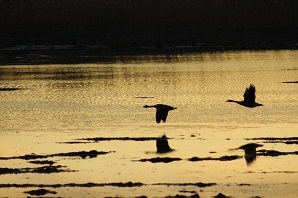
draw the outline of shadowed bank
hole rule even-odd
[[[224,1],[214,0],[205,0],[201,1],[191,0],[163,0],[133,1],[129,0],[109,1],[96,1],[88,0],[84,1],[58,0],[49,1],[45,0],[41,1],[30,0],[22,1],[10,1],[0,0],[0,28],[0,47],[1,51],[0,64],[27,64],[113,62],[114,58],[106,54],[124,55],[176,54],[190,52],[236,50],[297,49],[298,24],[296,20],[298,16],[298,3],[294,0],[284,1],[258,0],[246,1],[228,0]]]

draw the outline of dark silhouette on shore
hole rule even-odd
[[[237,148],[238,149],[233,149],[231,150],[236,150],[241,149],[245,151],[245,159],[247,163],[247,165],[251,165],[256,159],[256,148],[264,146],[261,144],[253,143],[249,143],[244,145],[243,145]]]
[[[146,105],[142,107],[147,108],[156,108],[156,122],[159,123],[160,123],[162,119],[163,122],[167,122],[166,121],[168,115],[168,112],[171,110],[177,109],[178,108],[162,104],[157,104],[155,105]]]
[[[162,137],[156,140],[156,143],[157,153],[164,153],[172,151],[172,150],[169,145],[168,142],[166,135],[163,135]]]
[[[243,96],[244,98],[244,100],[242,101],[228,100],[225,102],[234,102],[240,105],[251,108],[259,106],[263,106],[263,105],[256,102],[255,101],[256,97],[255,94],[256,90],[254,85],[250,84],[250,87],[248,88],[246,88],[246,90]]]

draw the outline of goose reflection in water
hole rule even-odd
[[[256,148],[264,146],[261,144],[253,143],[249,143],[244,145],[243,145],[237,148],[236,150],[239,149],[241,149],[245,151],[245,159],[247,163],[247,165],[251,165],[254,161],[255,163],[256,157]]]
[[[250,84],[250,87],[248,88],[246,88],[244,95],[243,94],[244,100],[242,101],[228,100],[225,102],[234,102],[240,105],[251,108],[259,106],[263,106],[263,105],[256,102],[255,101],[256,97],[255,94],[256,90],[254,85]]]
[[[171,149],[168,143],[168,141],[166,135],[163,135],[162,137],[156,140],[156,143],[157,153],[166,153],[174,150],[172,149]]]
[[[146,105],[142,107],[147,108],[156,108],[156,122],[159,123],[160,123],[162,119],[163,122],[167,122],[166,121],[168,115],[168,112],[171,110],[177,109],[178,108],[174,107],[167,105],[161,104],[158,104],[154,105]]]

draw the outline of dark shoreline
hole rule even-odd
[[[5,34],[1,36],[0,43],[0,65],[32,65],[55,64],[105,63],[126,62],[133,62],[144,61],[147,57],[162,56],[167,57],[185,54],[203,53],[208,52],[258,50],[256,51],[271,50],[298,50],[298,28],[264,29],[196,29],[192,28],[176,29],[127,29],[102,29],[98,32],[80,33],[63,33],[59,34],[53,33],[39,33],[29,32]]]
[[[229,51],[256,51],[279,50],[297,50],[298,47],[289,46],[279,47],[270,45],[254,46],[247,46],[225,45],[227,46],[220,45],[204,47],[205,46],[174,46],[168,47],[166,46],[161,49],[157,49],[154,47],[131,47],[123,49],[111,49],[110,47],[102,46],[85,46],[81,47],[63,46],[46,46],[42,45],[38,46],[25,46],[21,45],[10,48],[4,48],[0,49],[1,54],[0,59],[0,66],[7,65],[35,65],[58,64],[72,64],[105,63],[115,63],[119,62],[126,63],[136,63],[146,61],[160,61],[160,58],[164,58],[165,62],[175,60],[175,56],[180,55],[185,55],[205,53],[211,53]]]

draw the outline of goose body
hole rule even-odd
[[[154,105],[145,105],[144,108],[156,108],[156,122],[158,123],[162,122],[160,121],[166,122],[166,121],[168,114],[169,111],[176,109],[177,108],[167,105],[161,104],[158,104]]]
[[[243,101],[229,100],[225,101],[228,102],[233,102],[243,106],[251,108],[259,106],[263,106],[263,105],[256,102],[255,101],[256,98],[255,93],[256,91],[255,86],[251,84],[250,87],[246,88],[244,95],[243,94],[244,99]]]

